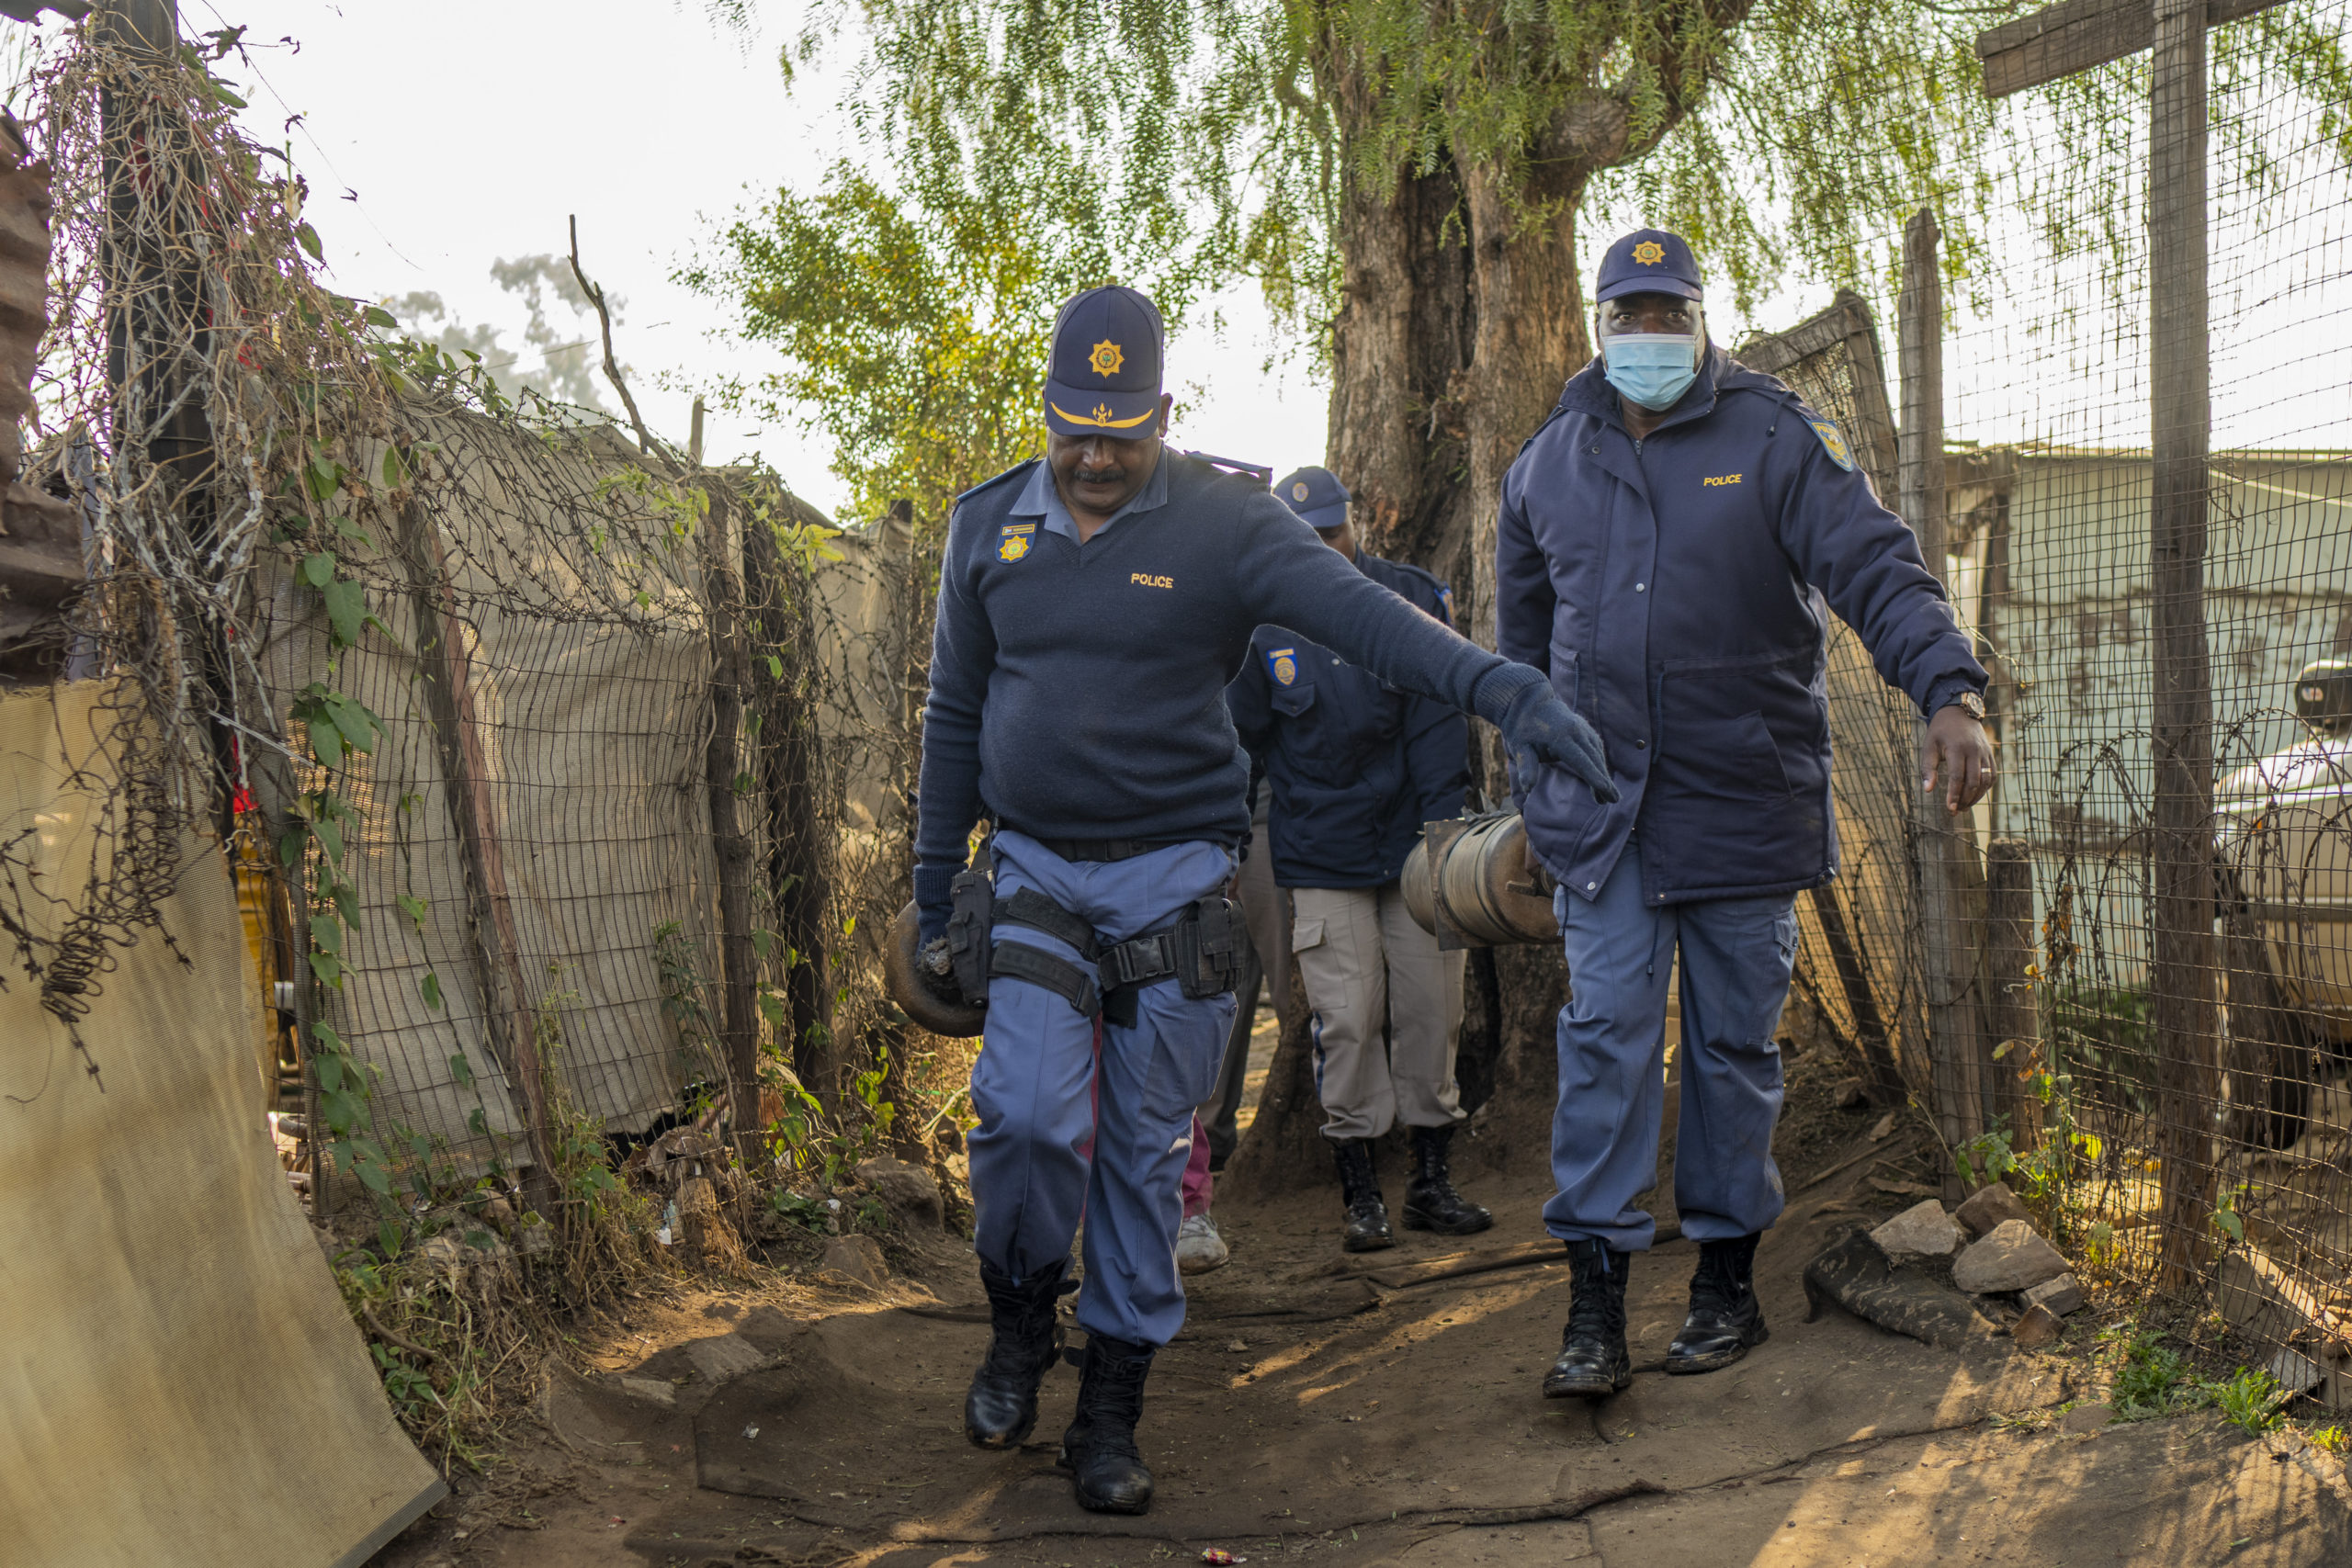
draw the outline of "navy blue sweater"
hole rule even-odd
[[[917,895],[944,893],[944,874],[966,863],[968,835],[983,811],[1033,836],[1240,842],[1248,832],[1247,765],[1223,698],[1258,625],[1288,626],[1392,684],[1496,720],[1525,677],[1355,569],[1260,484],[1167,449],[1145,497],[1159,504],[1118,514],[1082,547],[1017,507],[1038,462],[1026,463],[958,498],[944,553],[924,726],[917,840]]]
[[[1283,887],[1375,888],[1395,880],[1427,822],[1462,815],[1468,782],[1466,724],[1458,709],[1400,691],[1284,627],[1261,626],[1251,637],[1251,655],[1228,691],[1227,703],[1242,741],[1272,792],[1268,832],[1274,881]],[[1360,553],[1358,568],[1431,616],[1451,625],[1447,592],[1436,578],[1418,568]]]

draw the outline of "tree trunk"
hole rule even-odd
[[[1261,1201],[1303,1188],[1334,1181],[1334,1167],[1328,1144],[1318,1134],[1324,1117],[1316,1093],[1312,1026],[1296,965],[1290,967],[1291,1006],[1277,1010],[1287,1016],[1251,1122],[1216,1186],[1220,1195]]]
[[[1368,550],[1424,567],[1453,585],[1459,628],[1486,648],[1495,646],[1495,524],[1503,473],[1590,352],[1575,246],[1575,211],[1598,161],[1571,153],[1537,159],[1520,204],[1510,201],[1496,174],[1441,157],[1433,168],[1385,185],[1363,177],[1355,147],[1372,116],[1363,83],[1342,73],[1331,85],[1343,130],[1340,164],[1347,172],[1336,233],[1343,260],[1342,301],[1334,326],[1329,464],[1354,493],[1358,532]],[[1567,983],[1557,951],[1528,947],[1476,956],[1466,989],[1463,1077],[1494,1088],[1480,1117],[1479,1152],[1515,1161],[1547,1149],[1555,1094],[1554,1021]],[[1312,1092],[1275,1094],[1272,1077],[1239,1161],[1255,1140],[1295,1145],[1294,1117],[1318,1118]],[[1498,803],[1506,794],[1496,736],[1481,728],[1473,738],[1473,785]]]

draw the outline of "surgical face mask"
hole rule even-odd
[[[1606,379],[1630,400],[1655,412],[1670,409],[1695,380],[1700,342],[1697,336],[1657,333],[1625,333],[1602,339]]]

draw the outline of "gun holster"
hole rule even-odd
[[[952,972],[968,1005],[986,1006],[991,957],[993,915],[992,880],[986,873],[968,867],[951,881],[951,913],[946,934]]]

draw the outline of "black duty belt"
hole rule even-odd
[[[991,976],[1017,978],[1063,996],[1080,1014],[1130,1027],[1136,1023],[1139,989],[1159,980],[1174,978],[1188,998],[1224,994],[1234,987],[1242,931],[1236,906],[1216,894],[1194,901],[1160,929],[1115,943],[1103,943],[1090,922],[1033,888],[1020,888],[1005,900],[996,900],[988,879],[970,870],[956,877],[948,940],[955,972],[968,1001],[984,1002]],[[1080,960],[1075,964],[1036,946],[991,941],[991,927],[1001,924],[1022,925],[1050,934],[1078,952]]]
[[[1185,841],[1181,840],[1153,839],[1077,839],[1044,837],[1033,834],[1027,835],[1065,861],[1072,863],[1117,863],[1138,857]]]

